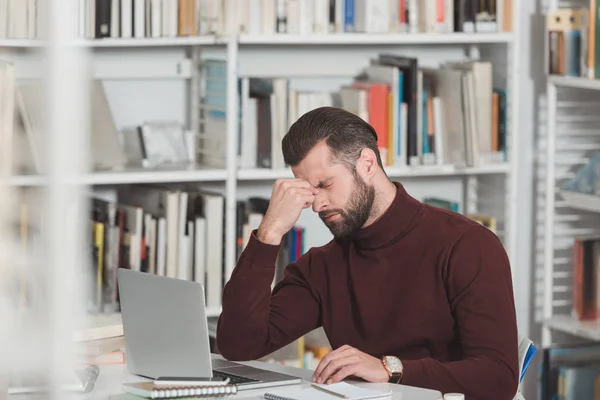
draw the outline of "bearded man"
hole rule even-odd
[[[371,125],[352,113],[333,107],[322,107],[306,113],[294,123],[282,141],[284,160],[292,169],[295,179],[279,179],[274,186],[268,209],[258,229],[253,232],[223,292],[222,312],[217,328],[217,348],[226,359],[240,361],[258,359],[288,344],[316,328],[322,326],[334,350],[323,358],[314,372],[313,381],[332,384],[350,376],[372,382],[391,382],[448,392],[464,393],[469,400],[508,400],[514,398],[518,383],[518,336],[510,264],[499,238],[484,226],[459,214],[427,205],[410,196],[401,184],[390,180],[384,170],[377,144],[377,134]],[[282,238],[296,223],[303,209],[312,207],[335,237],[322,247],[313,247],[296,261],[286,266],[284,276],[271,292],[271,286]]]

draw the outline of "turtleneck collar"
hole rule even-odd
[[[386,211],[375,222],[368,226],[360,229],[350,237],[356,247],[368,250],[372,250],[383,247],[398,239],[406,233],[411,226],[415,218],[420,212],[422,208],[422,203],[410,196],[400,182],[393,182],[397,189],[395,198]]]

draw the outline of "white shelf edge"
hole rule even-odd
[[[217,169],[213,170],[207,169],[205,170],[173,170],[131,171],[97,172],[70,179],[69,183],[85,185],[101,185],[124,184],[149,183],[211,182],[226,181],[226,170],[222,169]],[[47,179],[43,176],[39,175],[23,176],[10,177],[6,182],[11,186],[42,186],[48,183]]]
[[[291,34],[282,34],[262,35],[242,34],[238,36],[239,45],[335,45],[398,44],[465,44],[488,43],[508,43],[512,42],[514,35],[509,32],[502,32],[500,33],[441,33],[437,34],[421,33],[412,34],[408,33],[384,33],[380,34],[364,33],[315,34],[311,35]]]
[[[223,169],[208,170],[174,170],[130,171],[98,172],[70,179],[69,183],[84,185],[106,185],[129,184],[156,183],[212,182],[221,182],[227,179],[227,171]],[[436,166],[438,165],[408,168],[387,167],[386,172],[390,178],[399,178],[476,175],[499,174],[509,173],[510,166],[503,163],[471,168],[456,168],[450,165]],[[275,170],[264,168],[240,169],[236,178],[241,181],[262,181],[275,180],[281,178],[293,178],[291,169]],[[42,186],[48,183],[45,177],[40,175],[22,175],[9,178],[5,182],[10,186],[23,187]]]
[[[42,46],[42,42],[38,40],[32,39],[0,39],[0,48],[36,48]]]
[[[176,46],[191,46],[204,45],[208,46],[215,45],[222,45],[227,43],[226,38],[218,36],[198,36],[194,37],[155,38],[133,38],[99,39],[82,40],[81,44],[87,47],[94,47],[98,48],[103,47],[153,47]]]
[[[463,168],[456,168],[451,165],[444,165],[440,166],[436,165],[410,168],[387,167],[386,170],[387,175],[391,178],[431,177],[442,176],[486,175],[489,174],[507,174],[510,170],[510,165],[505,163],[493,164],[481,167]],[[238,180],[243,181],[249,181],[274,180],[282,178],[294,178],[290,169],[275,170],[264,168],[257,168],[255,169],[240,169],[238,172]]]
[[[222,45],[227,43],[227,38],[220,36],[197,36],[193,37],[168,37],[150,38],[112,38],[90,39],[74,39],[66,44],[76,47],[99,48],[140,47],[162,47],[177,46]],[[15,48],[40,48],[45,46],[44,40],[36,39],[2,39],[0,42],[0,48],[4,47]]]
[[[593,320],[589,321],[580,321],[573,317],[568,315],[558,315],[544,321],[544,325],[548,328],[589,340],[600,341],[600,320],[596,321]]]
[[[581,77],[560,76],[554,75],[548,75],[548,81],[553,84],[560,87],[564,87],[584,89],[591,90],[600,90],[600,80],[596,79],[592,79]]]
[[[379,44],[383,45],[406,44],[476,44],[511,43],[515,36],[510,32],[500,32],[498,33],[441,33],[437,34],[425,33],[384,33],[380,34],[360,33],[342,33],[302,35],[298,34],[279,34],[265,35],[241,34],[237,36],[239,45],[358,45]],[[141,38],[113,38],[91,39],[73,39],[69,44],[75,46],[80,46],[90,48],[148,47],[189,46],[204,46],[224,45],[229,40],[227,36],[215,35],[211,36],[179,37]],[[44,46],[44,41],[37,39],[1,39],[0,48],[39,48]]]
[[[573,191],[560,190],[559,192],[564,200],[570,207],[575,209],[600,213],[600,196],[593,195],[584,193],[580,193]]]

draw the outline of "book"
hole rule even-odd
[[[264,398],[268,400],[302,400],[306,399],[315,400],[332,400],[336,399],[359,400],[386,398],[394,394],[390,391],[385,391],[363,388],[344,382],[330,384],[313,384],[307,387],[296,387],[289,389],[283,389],[279,391],[265,393]]]
[[[519,344],[519,351],[520,383],[522,381],[531,362],[531,361],[537,352],[537,348],[533,342],[529,338],[525,337],[521,337]]]
[[[179,398],[192,397],[196,398],[201,397],[216,397],[237,394],[237,385],[233,384],[219,384],[209,385],[205,384],[191,385],[184,385],[180,384],[170,385],[158,385],[151,381],[146,382],[125,383],[121,386],[125,392],[146,398]]]

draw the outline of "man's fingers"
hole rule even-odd
[[[341,381],[347,377],[353,375],[357,373],[360,366],[360,365],[356,363],[344,367],[340,369],[327,380],[326,383],[329,384],[336,383]]]
[[[328,364],[317,378],[317,383],[324,383],[333,375],[338,371],[343,368],[349,365],[356,364],[358,361],[358,357],[351,355],[349,356],[343,357],[335,359],[328,363]]]
[[[345,345],[339,348],[334,350],[330,353],[326,354],[318,365],[313,375],[314,378],[318,378],[319,376],[331,361],[339,358],[344,356],[345,353],[353,349],[352,347]]]

